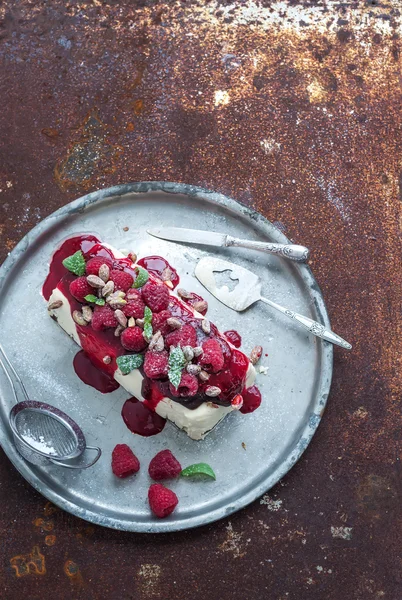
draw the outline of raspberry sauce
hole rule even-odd
[[[124,404],[121,412],[123,420],[130,431],[145,437],[153,436],[161,432],[166,424],[166,420],[160,416],[142,402],[133,397],[127,400]]]
[[[149,256],[141,259],[136,263],[144,268],[148,271],[148,272],[161,279],[163,279],[163,273],[167,268],[171,270],[170,280],[173,287],[170,289],[175,289],[180,281],[179,275],[178,275],[176,270],[162,257],[158,256]]]
[[[102,393],[107,393],[112,392],[119,388],[119,385],[111,375],[95,366],[88,355],[82,350],[75,355],[73,362],[74,369],[77,375],[84,383],[93,387]]]
[[[242,395],[243,397],[243,405],[239,412],[245,414],[250,413],[257,409],[260,405],[262,400],[260,390],[254,385],[249,388],[243,391]]]
[[[181,298],[182,302],[186,303],[192,307],[198,302],[204,301],[204,298],[194,292],[191,292],[191,297],[189,298]],[[208,309],[208,304],[207,307],[203,310],[199,310],[198,308],[198,312],[203,315],[205,315],[206,314]]]
[[[89,249],[93,248],[95,244],[99,243],[99,239],[92,235],[82,235],[67,239],[62,244],[54,253],[50,262],[49,273],[42,288],[42,294],[46,300],[49,300],[52,292],[59,282],[68,272],[61,262],[69,256],[80,250],[85,254]],[[71,282],[73,279],[75,275],[71,274]]]
[[[225,332],[224,333],[225,337],[229,340],[231,344],[237,348],[240,348],[241,344],[241,337],[239,333],[237,331],[233,330],[229,330]]]

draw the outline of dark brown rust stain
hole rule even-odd
[[[38,546],[34,546],[31,553],[18,555],[10,559],[10,563],[15,572],[15,576],[18,578],[24,577],[28,575],[45,575],[46,573],[45,558],[43,554],[42,555]]]
[[[44,515],[48,517],[48,516],[52,515],[60,510],[59,508],[50,502],[47,502],[43,510]]]
[[[56,536],[54,535],[47,535],[45,538],[45,544],[48,546],[53,546],[56,542]]]
[[[326,298],[333,326],[355,346],[349,355],[336,350],[332,391],[321,426],[302,460],[270,494],[273,501],[253,505],[228,520],[191,532],[159,537],[133,535],[93,528],[89,534],[82,523],[49,505],[44,516],[53,520],[58,543],[49,548],[48,577],[11,579],[16,586],[8,597],[54,597],[47,580],[56,582],[61,600],[72,598],[70,581],[77,581],[62,569],[70,555],[85,570],[87,588],[73,587],[77,598],[144,598],[147,588],[134,589],[144,565],[159,573],[157,589],[172,600],[192,600],[203,597],[256,600],[269,595],[278,600],[397,599],[401,590],[398,529],[400,525],[400,475],[401,321],[400,316],[402,203],[400,6],[392,1],[339,3],[287,1],[280,6],[273,2],[114,2],[34,2],[19,0],[0,6],[0,61],[3,101],[0,116],[0,245],[2,259],[38,220],[84,192],[130,181],[157,179],[193,183],[226,193],[256,208],[294,239],[311,247],[311,265]],[[16,557],[20,573],[35,572],[28,555],[18,554],[28,538],[32,546],[47,538],[33,523],[44,501],[18,477],[4,456],[0,463],[1,494],[7,493],[0,516],[3,529],[11,532],[3,541],[5,555]],[[351,539],[333,538],[331,528],[350,527]]]
[[[92,179],[98,169],[104,173],[113,173],[115,169],[115,163],[118,158],[121,151],[120,147],[110,142],[105,124],[101,121],[97,110],[93,108],[85,119],[78,131],[77,138],[72,144],[68,151],[67,156],[57,163],[55,170],[55,179],[62,190],[72,187],[81,187],[88,190]]]
[[[33,522],[34,526],[38,528],[38,529],[41,533],[46,532],[52,531],[54,527],[54,523],[51,519],[36,518]]]
[[[368,475],[360,480],[357,489],[357,502],[362,511],[366,512],[372,519],[383,520],[384,517],[393,519],[393,516],[397,514],[401,499],[393,481],[380,475]]]
[[[86,586],[84,586],[84,581],[79,567],[77,563],[69,559],[64,564],[63,570],[66,576],[67,576],[71,583],[76,588],[81,589]]]
[[[45,128],[40,132],[49,138],[55,138],[59,136],[60,134],[61,133],[57,130],[53,128]]]

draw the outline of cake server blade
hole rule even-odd
[[[247,269],[221,259],[207,257],[202,259],[196,264],[195,275],[208,291],[229,308],[241,312],[259,300],[267,304],[309,331],[314,335],[350,351],[353,346],[319,322],[295,312],[261,296],[261,284],[258,276]],[[231,281],[239,281],[230,292],[228,285],[218,286],[215,273],[227,272]]]

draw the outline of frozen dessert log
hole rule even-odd
[[[174,295],[172,289],[178,282],[178,275],[162,258],[157,260],[166,267],[162,277],[151,270],[147,271],[117,250],[88,234],[67,239],[53,255],[48,277],[43,287],[43,294],[48,303],[49,314],[86,352],[95,366],[109,374],[133,396],[139,399],[161,416],[173,422],[193,439],[202,439],[229,413],[242,407],[242,390],[252,386],[255,378],[255,370],[247,357],[197,311]]]

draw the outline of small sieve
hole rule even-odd
[[[32,464],[44,466],[51,463],[68,468],[77,469],[85,469],[95,464],[101,455],[101,448],[92,446],[87,446],[84,434],[78,425],[66,414],[57,408],[43,402],[29,400],[25,386],[7,357],[0,344],[0,363],[10,383],[17,404],[10,410],[9,421],[13,434],[16,447],[20,454]],[[94,459],[86,464],[72,464],[65,462],[79,457],[87,450],[96,452]],[[25,400],[18,400],[22,394]]]

